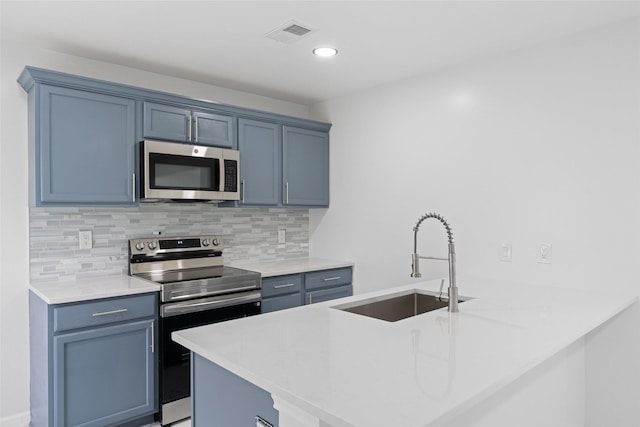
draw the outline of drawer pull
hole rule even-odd
[[[97,312],[92,314],[93,317],[97,317],[102,316],[115,314],[127,312],[129,310],[125,308],[121,308],[123,309],[111,310],[113,311]]]
[[[276,285],[275,284],[274,289],[288,288],[289,287],[295,286],[295,283],[287,283],[289,284],[284,284]]]
[[[333,281],[341,279],[341,277],[340,276],[336,276],[334,277],[324,278],[323,280],[326,282]]]

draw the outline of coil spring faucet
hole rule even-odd
[[[412,255],[412,270],[411,277],[420,278],[421,274],[419,268],[419,259],[426,259],[448,261],[449,267],[448,309],[449,312],[458,312],[458,289],[456,285],[455,258],[455,250],[451,228],[445,219],[440,215],[436,213],[427,213],[420,218],[413,229],[414,233],[414,251]],[[442,223],[446,229],[448,241],[448,258],[421,256],[417,253],[417,236],[419,228],[422,222],[428,218],[432,218],[436,219]]]

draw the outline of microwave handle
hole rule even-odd
[[[224,191],[225,189],[225,171],[224,156],[220,156],[220,161],[219,159],[220,164],[219,171],[219,187],[218,191]]]

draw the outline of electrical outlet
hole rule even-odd
[[[286,230],[284,227],[280,227],[278,230],[278,244],[282,244],[286,243]]]
[[[537,262],[545,264],[551,264],[552,260],[552,245],[545,243],[539,243],[537,249]]]
[[[92,231],[88,230],[89,231],[79,231],[79,248],[82,249],[91,249],[92,247]]]
[[[511,262],[512,258],[512,247],[511,243],[507,243],[503,242],[502,244],[501,242],[500,253],[500,261],[509,262]]]

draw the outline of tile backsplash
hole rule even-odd
[[[163,237],[213,234],[223,236],[225,263],[242,260],[266,260],[307,256],[309,235],[308,221],[309,215],[308,209],[220,208],[209,204],[155,203],[132,208],[79,208],[51,207],[30,209],[30,282],[66,281],[99,276],[128,274],[128,239],[152,236],[156,232],[161,232]],[[89,249],[79,249],[79,231],[90,230],[93,234],[93,247]],[[286,244],[278,244],[277,235],[280,228],[286,228]]]

